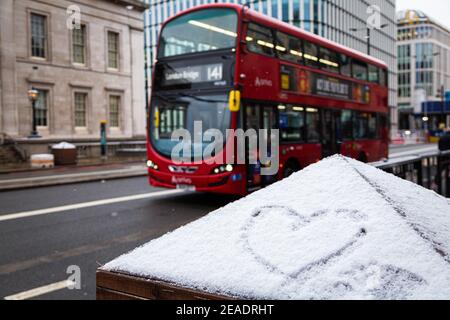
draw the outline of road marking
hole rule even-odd
[[[158,197],[168,195],[174,195],[186,192],[182,190],[168,190],[166,191],[155,192],[149,193],[129,196],[107,199],[92,201],[88,202],[62,206],[44,209],[35,210],[23,212],[15,213],[8,214],[0,216],[0,222],[5,221],[23,218],[48,214],[59,212],[67,211],[90,207],[106,205],[123,202],[133,201],[138,200]]]
[[[12,295],[5,297],[4,296],[4,300],[24,300],[43,295],[49,293],[67,288],[75,284],[73,281],[69,280],[66,280],[62,281],[43,286],[33,289],[25,291]]]

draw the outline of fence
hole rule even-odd
[[[415,155],[373,163],[374,166],[382,170],[393,174],[399,177],[415,183],[432,190],[450,199],[450,151],[437,151],[422,154],[420,155]]]

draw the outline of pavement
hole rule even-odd
[[[113,163],[97,165],[75,166],[66,166],[49,169],[13,171],[4,173],[0,173],[0,191],[48,186],[75,183],[94,181],[98,181],[139,176],[145,176],[147,173],[147,169],[144,163],[140,162],[135,162],[131,163]]]

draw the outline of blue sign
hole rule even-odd
[[[445,94],[445,101],[450,101],[450,91],[447,91]]]
[[[422,105],[422,112],[425,113],[440,113],[443,111],[446,113],[450,113],[450,100],[448,101],[446,101],[444,105],[444,108],[442,108],[443,106],[441,101],[431,101],[423,102]]]

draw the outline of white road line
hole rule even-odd
[[[74,282],[70,280],[65,280],[63,281],[62,281],[43,286],[33,289],[25,291],[12,295],[5,297],[4,296],[4,300],[23,300],[28,299],[46,294],[52,292],[60,290],[67,288],[72,285],[74,285]]]
[[[170,195],[180,194],[186,192],[182,190],[168,190],[166,191],[154,192],[150,193],[106,199],[87,202],[56,207],[23,212],[0,215],[0,222],[5,221],[23,218],[60,212],[90,207],[106,205],[122,202],[133,201],[143,199],[153,198],[161,196]]]

